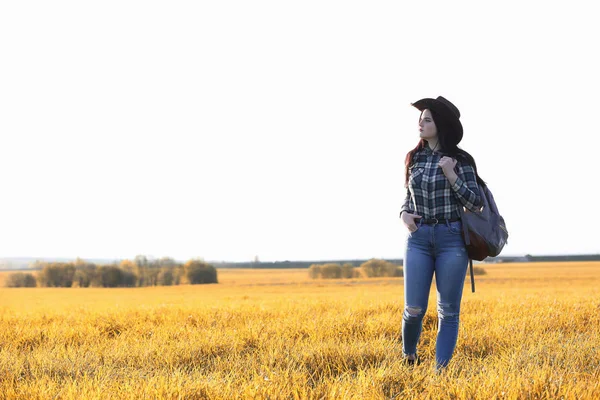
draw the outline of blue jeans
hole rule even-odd
[[[404,272],[404,297],[405,303],[402,326],[403,351],[405,355],[416,355],[416,348],[421,333],[423,318],[427,309],[429,294],[433,276],[435,272],[437,293],[438,329],[436,344],[436,363],[438,368],[446,366],[451,358],[457,341],[459,322],[460,306],[468,262],[468,257],[464,241],[461,235],[462,225],[461,221],[440,223],[435,225],[423,224],[417,220],[417,231],[408,234],[403,268]]]

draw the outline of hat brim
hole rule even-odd
[[[440,104],[440,102],[432,98],[424,98],[410,104],[419,110],[422,111],[431,107],[438,108]]]
[[[463,128],[459,118],[443,103],[435,99],[431,98],[424,98],[410,104],[421,112],[426,109],[432,109],[438,113],[450,123],[454,129],[454,133],[456,136],[455,141],[457,145],[462,140],[463,134]]]

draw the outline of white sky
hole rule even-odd
[[[258,256],[261,261],[403,257],[406,231],[397,216],[405,195],[403,162],[406,153],[418,143],[418,112],[409,104],[423,97],[444,96],[460,107],[465,134],[461,146],[475,157],[481,177],[488,182],[511,234],[503,255],[583,253],[600,253],[597,178],[598,115],[600,90],[598,43],[600,31],[592,1],[497,2],[307,1],[118,1],[20,1],[0,3],[0,256],[133,258],[136,254],[244,262]]]

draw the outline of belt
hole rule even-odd
[[[433,218],[421,218],[418,222],[418,223],[427,224],[434,224],[432,225],[438,224],[442,224],[459,221],[462,219],[458,218],[442,219]]]

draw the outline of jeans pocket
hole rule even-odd
[[[457,235],[461,235],[462,233],[462,225],[461,221],[457,221],[449,223],[448,227],[448,231],[453,234]]]
[[[407,227],[408,233],[408,237],[411,238],[420,230],[420,227],[417,223],[416,228],[416,230],[412,231],[408,230],[408,228]]]

